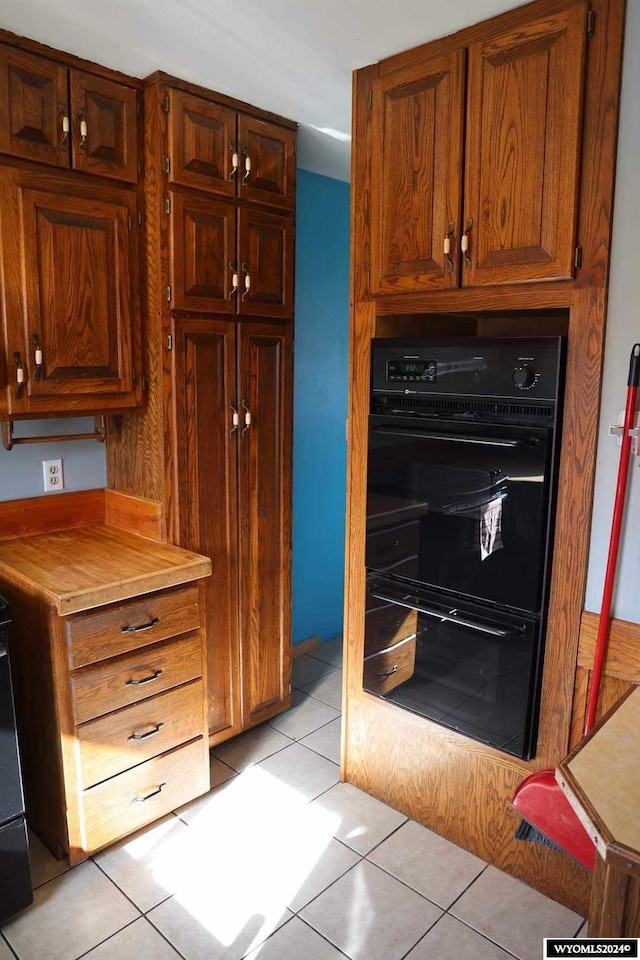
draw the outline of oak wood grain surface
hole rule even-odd
[[[76,729],[82,789],[93,786],[168,750],[202,735],[202,703],[204,694],[201,681],[198,679],[81,725]]]
[[[71,673],[68,685],[72,691],[72,715],[75,723],[80,724],[109,712],[150,697],[158,693],[199,677],[202,671],[201,639],[198,633],[191,633],[176,639],[172,639],[85,667]]]
[[[73,68],[70,73],[72,168],[87,173],[136,183],[138,179],[137,158],[137,91],[125,85]],[[81,125],[84,121],[87,131],[83,139]]]
[[[66,530],[74,527],[105,523],[105,498],[103,489],[88,490],[5,501],[0,501],[0,541],[60,530]]]
[[[240,113],[238,117],[238,141],[240,167],[237,178],[239,198],[288,210],[293,210],[295,203],[296,169],[296,131]]]
[[[197,629],[200,622],[197,584],[190,583],[182,586],[147,594],[74,615],[65,619],[69,664],[72,669],[137,649],[170,637]]]
[[[125,494],[119,491],[104,489],[105,509],[105,521],[107,525],[120,528],[159,541],[166,541],[166,532],[161,502]]]
[[[171,545],[149,540],[116,528],[94,525],[30,537],[19,538],[0,543],[0,581],[31,586],[39,590],[61,615],[72,613],[210,575],[211,568],[209,559]]]

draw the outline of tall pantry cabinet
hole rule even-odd
[[[217,743],[287,708],[290,698],[290,601],[293,288],[296,124],[160,73],[145,82],[145,196],[148,404],[138,415],[112,419],[108,436],[108,485],[163,502],[168,540],[211,557],[213,573],[206,586],[210,741]]]

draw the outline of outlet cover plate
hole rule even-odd
[[[43,466],[44,488],[45,492],[59,492],[64,489],[63,462],[61,458],[43,461]]]

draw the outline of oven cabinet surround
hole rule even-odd
[[[214,574],[206,584],[210,743],[218,743],[284,710],[290,703],[291,468],[295,162],[296,124],[160,73],[145,80],[146,337],[148,348],[148,405],[144,413],[112,419],[107,432],[107,467],[110,488],[162,502],[170,541],[211,557]]]
[[[514,789],[531,770],[552,768],[565,756],[583,715],[586,670],[578,668],[578,644],[586,578],[606,307],[625,0],[593,0],[590,4],[553,0],[536,0],[501,16],[359,70],[354,74],[349,441],[345,606],[346,654],[342,777],[584,915],[588,908],[591,876],[558,851],[513,839],[519,820],[509,805]],[[371,339],[459,335],[487,336],[566,335],[567,360],[554,545],[538,742],[535,758],[526,762],[460,735],[363,691],[365,592],[366,479]],[[469,239],[470,269],[462,264],[459,225],[473,218]],[[449,248],[453,270],[445,263],[442,219],[456,221]],[[393,125],[393,143],[379,141],[382,122]],[[414,144],[421,143],[418,167],[409,158]],[[551,169],[559,170],[560,192],[549,181]],[[461,94],[466,97],[466,117],[455,110]],[[448,191],[443,198],[430,184],[432,177]],[[521,142],[536,147],[523,156]],[[402,669],[411,670],[410,649]],[[459,163],[464,142],[466,171]],[[574,261],[574,247],[581,248],[581,260]]]
[[[3,201],[0,213],[0,265],[3,296],[1,331],[3,348],[0,363],[0,419],[13,419],[86,414],[129,409],[142,404],[142,367],[140,327],[140,259],[142,231],[139,221],[139,81],[0,31],[0,189]]]
[[[585,54],[587,43],[587,2],[571,0],[560,9],[512,26],[499,24],[457,48],[439,49],[394,68],[383,64],[371,87],[373,176],[371,216],[371,291],[376,294],[573,277],[575,268],[578,186]]]
[[[204,606],[203,577],[210,575],[209,559],[105,524],[10,539],[0,543],[0,584],[11,605],[13,620],[9,635],[26,800],[30,826],[57,857],[68,855],[72,865],[210,789],[206,710],[206,660],[203,639]],[[74,564],[60,562],[71,555]]]

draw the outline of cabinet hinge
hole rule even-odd
[[[164,171],[167,176],[170,172],[170,158],[168,155],[164,160]]]
[[[136,384],[137,379],[137,375],[136,370],[134,365],[132,368],[132,383]]]
[[[580,269],[582,265],[582,248],[579,246],[575,248],[574,265],[575,269]]]
[[[170,109],[170,100],[169,95],[165,95],[163,102],[163,106],[164,112],[168,114]]]
[[[138,93],[136,96],[136,115],[139,116],[140,114],[140,96]]]
[[[171,285],[167,285],[166,290],[166,298],[168,302],[171,302],[172,298],[172,290]]]
[[[167,337],[167,348],[170,352],[173,348],[173,339],[172,334],[168,334]]]
[[[164,202],[164,206],[165,212],[168,216],[171,212],[171,198],[167,197]]]
[[[367,285],[369,289],[371,285],[371,273],[370,269],[368,270],[367,271]]]
[[[140,226],[142,223],[142,211],[139,209],[137,209],[137,221]]]
[[[137,176],[140,177],[141,175],[142,169],[142,165],[140,160],[138,160],[136,165],[137,171]]]
[[[372,108],[373,104],[373,91],[371,88],[368,92],[368,98],[367,100],[368,108]]]
[[[147,381],[145,376],[143,376],[142,379],[142,391],[146,393],[148,388]]]
[[[587,37],[590,38],[593,36],[595,28],[595,11],[591,8],[589,8],[587,14]]]
[[[131,231],[132,227],[132,219],[130,215],[127,216],[127,221],[128,231]]]

